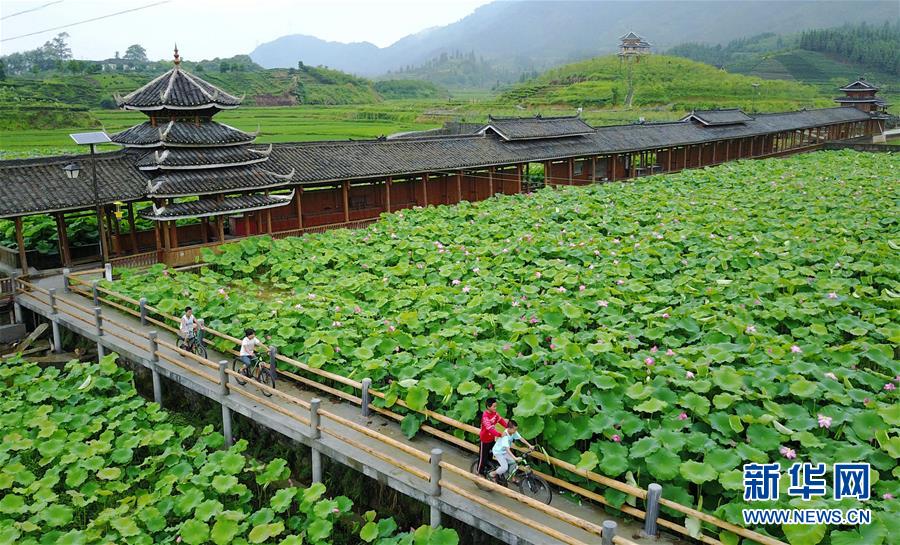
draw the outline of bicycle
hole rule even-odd
[[[205,359],[208,359],[208,352],[203,337],[203,331],[202,327],[197,330],[196,334],[187,339],[182,346],[182,348],[192,353]]]
[[[528,462],[528,455],[535,450],[531,448],[520,456],[517,469],[509,476],[498,477],[497,484],[510,488],[510,485],[516,485],[522,494],[549,505],[552,500],[552,491],[546,480],[535,474]],[[498,468],[499,464],[493,459],[489,460],[482,475],[478,471],[479,460],[477,457],[471,465],[470,471],[486,480],[488,473]],[[483,490],[490,490],[488,486],[481,484],[476,480],[476,485]]]
[[[257,356],[251,356],[251,365],[247,366],[239,357],[235,357],[232,362],[232,370],[236,373],[245,377],[250,380],[253,380],[272,389],[276,388],[275,387],[273,374],[270,370],[268,364],[264,364]],[[266,389],[260,388],[260,390],[266,397],[270,397],[274,394]],[[236,378],[239,385],[245,385],[247,381],[240,378]]]

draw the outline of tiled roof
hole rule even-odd
[[[868,97],[864,98],[856,97],[838,97],[833,100],[839,103],[874,103],[881,106],[886,105],[886,103],[883,98],[877,97]]]
[[[266,161],[272,148],[271,143],[268,148],[256,149],[245,146],[215,147],[207,148],[175,148],[151,151],[137,161],[136,166],[142,170],[190,170],[247,165]]]
[[[752,118],[739,109],[724,109],[720,110],[695,110],[682,120],[694,120],[698,121],[704,125],[711,126],[744,123],[751,120]]]
[[[172,121],[155,127],[148,121],[110,136],[112,140],[117,143],[129,147],[157,147],[165,145],[170,147],[181,146],[191,147],[202,146],[223,146],[243,144],[252,142],[256,136],[227,125],[213,121],[204,121],[198,124],[191,121]]]
[[[58,211],[89,208],[95,204],[90,162],[85,155],[75,156],[60,156],[45,158],[0,161],[0,217],[10,217],[32,213],[48,213]],[[146,195],[147,177],[134,167],[135,153],[126,150],[96,155],[99,201],[106,203],[139,199]],[[75,162],[82,168],[77,179],[68,178],[62,167]]]
[[[382,177],[427,172],[447,172],[523,162],[538,162],[571,157],[618,153],[760,135],[785,130],[799,129],[842,122],[868,120],[869,115],[854,108],[834,108],[774,114],[761,114],[745,124],[706,127],[684,122],[600,127],[590,134],[581,137],[510,141],[491,136],[469,136],[348,142],[344,141],[276,144],[266,167],[281,170],[297,169],[293,182],[308,183]]]
[[[387,136],[387,140],[402,139],[423,138],[441,136],[455,136],[476,134],[484,127],[484,123],[445,122],[443,127],[419,131],[412,131],[397,133]]]
[[[619,40],[639,40],[643,38],[641,38],[633,32],[628,32],[627,34],[619,38]]]
[[[253,211],[283,206],[289,203],[293,198],[295,192],[291,191],[288,195],[264,195],[258,194],[227,197],[220,202],[214,199],[200,199],[182,203],[173,204],[158,208],[152,206],[141,211],[139,215],[151,220],[162,221],[233,214],[249,211]]]
[[[688,122],[601,127],[584,136],[506,141],[494,136],[478,135],[411,139],[293,143],[276,144],[264,169],[259,164],[210,170],[184,170],[168,171],[152,180],[156,189],[148,190],[148,178],[133,165],[143,154],[127,151],[98,155],[100,190],[104,202],[136,200],[147,196],[185,196],[243,190],[259,190],[301,184],[395,176],[428,172],[448,172],[517,163],[542,161],[695,144],[870,119],[868,114],[855,108],[837,107],[832,108],[773,114],[760,114],[742,124],[703,126]],[[78,157],[85,169],[77,180],[68,180],[61,168],[76,158],[66,156],[26,160],[0,161],[0,217],[89,207],[93,203],[89,172],[83,156]],[[291,179],[271,172],[292,173]]]
[[[172,69],[129,94],[117,100],[120,107],[127,109],[147,111],[167,109],[174,110],[190,110],[214,108],[227,109],[236,107],[241,104],[241,99],[233,96],[196,76],[185,71],[177,65]]]
[[[564,117],[542,117],[538,116],[527,118],[501,118],[489,117],[489,123],[482,128],[481,133],[491,129],[506,140],[517,140],[555,138],[574,136],[592,133],[595,129],[576,116]]]
[[[247,190],[260,190],[274,188],[289,185],[295,173],[289,168],[288,174],[282,174],[261,168],[258,164],[245,166],[222,168],[211,170],[182,170],[168,171],[154,178],[146,184],[146,193],[153,197],[176,197],[211,194],[230,191]]]
[[[866,81],[864,77],[860,77],[859,79],[839,89],[842,91],[877,91],[880,89]]]

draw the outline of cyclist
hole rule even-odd
[[[187,351],[199,328],[199,325],[196,318],[193,314],[192,307],[187,306],[182,317],[181,318],[179,332],[183,340],[181,348]]]
[[[492,451],[494,458],[498,463],[499,467],[489,473],[489,477],[495,481],[504,480],[513,475],[517,467],[516,463],[518,459],[513,453],[511,446],[515,440],[520,440],[531,449],[535,448],[517,433],[517,424],[514,420],[510,419],[506,428],[499,438],[497,439]]]
[[[255,336],[255,330],[251,328],[247,328],[245,331],[245,337],[242,339],[239,357],[243,363],[245,369],[254,365],[255,356],[254,354],[256,346],[262,345],[261,341]]]
[[[498,423],[505,428],[508,424],[506,420],[497,412],[497,400],[493,397],[489,397],[486,401],[486,407],[482,415],[480,433],[480,445],[478,473],[482,475],[484,474],[492,455],[491,452],[497,438],[501,437],[501,433],[497,428]]]

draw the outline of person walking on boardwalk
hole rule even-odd
[[[501,437],[501,433],[497,428],[497,423],[505,428],[508,424],[506,420],[497,412],[497,401],[495,397],[491,397],[486,400],[486,407],[482,415],[480,433],[480,445],[478,473],[484,475],[485,471],[492,456],[492,452],[496,439]]]

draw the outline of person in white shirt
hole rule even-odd
[[[186,349],[189,344],[189,342],[196,334],[199,325],[194,315],[193,314],[192,307],[188,306],[185,310],[184,314],[181,318],[179,331],[183,341],[182,348]]]
[[[256,337],[254,329],[250,328],[245,329],[245,337],[242,339],[239,357],[244,364],[245,368],[252,365],[252,360],[254,357],[255,347],[262,345],[261,341]]]
[[[500,437],[496,441],[492,451],[494,458],[498,462],[498,467],[489,473],[489,478],[495,482],[501,479],[506,479],[516,471],[518,458],[514,454],[511,447],[515,440],[520,440],[530,448],[535,448],[517,433],[517,424],[514,420],[510,419],[506,428]]]

